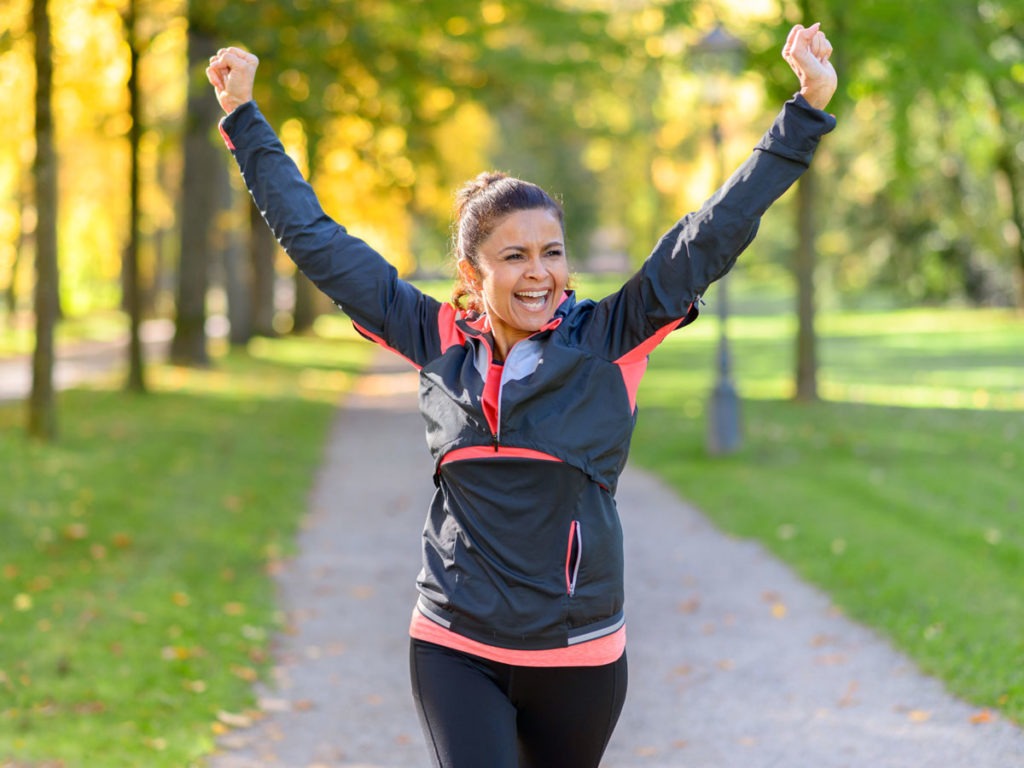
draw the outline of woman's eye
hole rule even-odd
[[[552,249],[547,252],[547,256],[554,257],[562,257],[563,253],[562,249]]]
[[[511,261],[518,260],[522,258],[522,254],[517,252],[513,252],[506,255],[505,257],[505,261]]]

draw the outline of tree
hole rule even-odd
[[[183,365],[204,366],[209,364],[206,331],[206,295],[209,284],[209,266],[212,260],[211,233],[220,198],[216,176],[218,170],[224,167],[223,150],[211,141],[211,130],[218,118],[219,106],[204,74],[210,55],[217,49],[216,30],[203,23],[193,2],[189,5],[190,14],[188,34],[188,96],[185,133],[184,172],[181,208],[181,239],[175,332],[171,347],[171,362]]]
[[[129,0],[124,23],[130,58],[128,88],[130,125],[129,130],[130,175],[129,188],[129,240],[125,251],[123,268],[124,302],[128,313],[130,324],[129,349],[129,370],[126,386],[128,390],[141,393],[146,391],[141,339],[142,292],[140,287],[139,264],[140,219],[139,208],[139,163],[141,128],[140,90],[138,85],[139,53],[136,32],[136,0]]]
[[[57,418],[54,387],[54,329],[58,314],[57,212],[58,208],[57,167],[52,110],[52,84],[53,80],[50,20],[47,0],[32,0],[32,16],[35,45],[34,53],[36,74],[35,123],[36,151],[33,166],[37,214],[36,239],[36,283],[34,301],[36,342],[33,357],[33,376],[29,404],[28,433],[34,437],[49,440],[57,436]]]
[[[264,221],[255,203],[248,205],[249,216],[250,256],[252,267],[252,298],[250,303],[252,331],[255,335],[270,337],[276,335],[274,324],[275,255],[278,247],[271,231]]]

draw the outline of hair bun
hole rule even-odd
[[[465,183],[457,192],[455,202],[456,217],[460,217],[469,201],[503,179],[509,178],[508,174],[498,171],[486,171],[480,173],[473,179]]]

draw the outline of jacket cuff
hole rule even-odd
[[[255,101],[249,101],[239,106],[230,113],[221,119],[218,125],[218,129],[229,150],[235,151],[237,146],[252,143],[247,130],[255,125],[259,125],[266,121],[259,119],[261,115]]]
[[[798,93],[784,105],[782,110],[772,126],[757,145],[756,149],[770,152],[808,166],[822,136],[833,130],[836,125],[835,117],[810,105],[804,97]]]

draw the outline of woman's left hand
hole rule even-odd
[[[229,114],[240,105],[252,100],[255,75],[260,60],[254,54],[237,47],[221,49],[211,59],[206,71],[208,79],[215,89],[218,102],[224,111]]]
[[[783,50],[782,55],[800,80],[800,92],[813,107],[824,110],[837,88],[837,74],[830,60],[832,46],[825,35],[820,29],[820,23],[815,23],[810,27],[794,26],[790,32]]]

